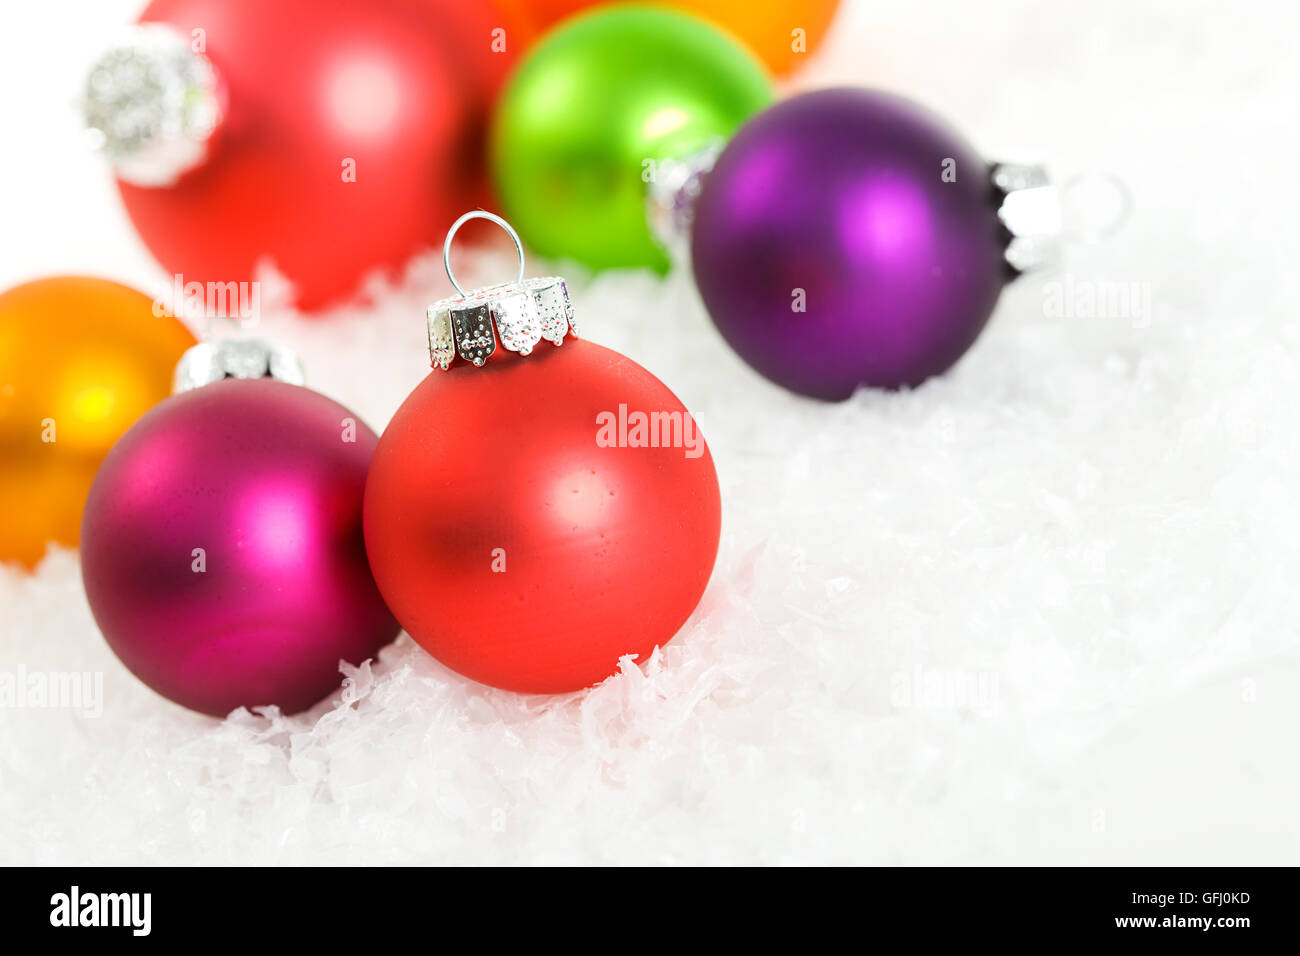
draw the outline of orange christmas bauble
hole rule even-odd
[[[821,43],[839,6],[839,0],[753,0],[743,3],[732,0],[663,0],[663,5],[693,13],[729,31],[743,42],[778,76],[794,72]],[[513,0],[512,6],[522,9],[531,18],[536,29],[541,30],[572,14],[596,5],[592,0]]]
[[[112,281],[85,277],[55,277],[30,282],[0,293],[0,561],[18,561],[32,568],[44,554],[49,540],[72,546],[77,543],[83,505],[96,469],[113,444],[141,415],[170,394],[174,365],[196,339],[176,318],[155,314],[153,301],[144,294]]]

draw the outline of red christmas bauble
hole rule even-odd
[[[556,349],[544,344],[527,359],[502,351],[482,368],[464,365],[430,375],[403,403],[380,440],[367,481],[363,526],[373,574],[390,608],[411,636],[444,664],[482,683],[515,691],[548,693],[578,690],[614,674],[624,654],[642,660],[673,637],[698,604],[712,572],[720,537],[720,495],[712,458],[688,411],[664,384],[625,356],[589,342],[572,338]]]
[[[118,181],[126,209],[147,246],[167,271],[204,284],[250,280],[259,262],[269,262],[295,284],[297,305],[312,310],[349,295],[369,271],[399,266],[424,247],[435,247],[460,208],[486,198],[482,149],[485,123],[493,94],[527,38],[491,4],[440,0],[368,0],[364,3],[322,5],[318,0],[153,0],[140,22],[169,24],[210,60],[223,92],[224,113],[205,160],[170,186],[144,186]]]

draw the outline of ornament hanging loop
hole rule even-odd
[[[1052,183],[1044,166],[1037,164],[998,163],[991,167],[991,182],[1002,197],[997,215],[1011,236],[1003,258],[1018,274],[1059,265],[1062,259],[1062,248],[1065,243],[1097,244],[1117,233],[1131,213],[1133,205],[1131,193],[1120,177],[1103,170],[1086,170],[1057,186]]]
[[[521,239],[509,223],[497,215],[481,210],[473,210],[462,215],[449,230],[444,244],[443,259],[448,278],[458,294],[431,304],[426,311],[431,365],[446,371],[457,359],[480,367],[496,352],[499,344],[506,351],[528,356],[541,339],[560,346],[568,333],[577,333],[566,284],[562,278],[555,276],[524,279],[525,259]],[[450,247],[456,233],[465,222],[481,218],[496,223],[508,233],[515,245],[519,260],[518,273],[513,281],[466,291],[455,278],[450,263]]]
[[[1133,201],[1129,188],[1120,177],[1105,169],[1088,169],[1073,176],[1058,187],[1062,211],[1062,238],[1069,242],[1091,245],[1106,241],[1120,231],[1132,213]]]
[[[522,282],[525,269],[525,258],[521,239],[515,230],[506,220],[499,216],[484,210],[473,210],[460,216],[450,228],[445,239],[443,251],[443,262],[448,279],[460,296],[467,297],[472,294],[462,287],[453,274],[450,261],[450,251],[453,240],[459,229],[467,222],[476,219],[485,219],[498,225],[507,232],[515,246],[518,258],[518,271],[514,281],[516,285]]]

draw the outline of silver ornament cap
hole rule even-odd
[[[449,230],[444,245],[443,259],[448,278],[459,294],[432,303],[426,311],[431,365],[446,372],[458,360],[481,368],[500,348],[526,356],[543,340],[560,347],[568,334],[577,334],[573,308],[564,279],[556,276],[524,278],[524,255],[521,241],[513,228],[502,217],[476,209],[460,217]],[[516,280],[467,291],[456,280],[450,264],[450,247],[455,234],[464,223],[477,218],[489,220],[502,227],[514,240],[519,262]]]
[[[687,256],[695,209],[704,181],[715,165],[725,145],[720,138],[682,158],[662,160],[657,164],[646,195],[647,218],[653,235],[674,261],[683,261]]]
[[[1002,198],[998,210],[998,218],[1012,236],[1004,252],[1004,260],[1018,273],[1056,267],[1062,259],[1062,233],[1060,200],[1057,189],[1050,180],[1045,166],[1040,164],[999,163],[993,166],[991,173],[992,184]]]
[[[1019,274],[1058,267],[1063,262],[1065,245],[1076,243],[1092,244],[1106,240],[1121,228],[1131,211],[1132,201],[1126,185],[1117,177],[1100,169],[1081,172],[1058,185],[1051,180],[1044,165],[1023,163],[1000,163],[991,168],[992,185],[1001,198],[997,215],[1011,237],[1004,253],[1006,263]]]
[[[161,24],[144,24],[128,28],[92,65],[86,80],[81,107],[91,144],[105,155],[119,178],[136,185],[158,187],[170,185],[206,160],[211,140],[224,115],[218,75],[206,55],[193,49],[189,40],[175,28]]]
[[[250,338],[232,338],[197,344],[183,353],[174,373],[173,394],[190,390],[229,378],[246,379],[270,378],[296,385],[305,385],[305,376],[303,366],[297,354],[289,348],[260,339]]]

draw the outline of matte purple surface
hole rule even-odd
[[[860,385],[890,388],[914,385],[948,369],[969,347],[988,320],[1004,282],[1003,250],[1005,243],[986,164],[958,134],[915,104],[890,94],[858,89],[832,89],[801,95],[770,108],[747,123],[727,146],[703,187],[695,213],[691,250],[697,284],[717,328],[741,357],[766,377],[796,392],[833,401],[848,397]],[[956,182],[943,182],[944,162],[955,159]],[[807,311],[796,311],[800,289]]]
[[[93,614],[112,649],[141,680],[169,699],[199,711],[221,716],[242,705],[278,704],[286,713],[305,709],[340,686],[339,659],[359,664],[399,633],[371,577],[362,536],[361,511],[366,474],[378,437],[357,420],[354,442],[345,441],[345,420],[356,417],[342,406],[306,388],[266,379],[222,381],[171,397],[142,418],[109,453],[91,488],[82,528],[82,573]],[[206,571],[195,570],[195,549],[202,548]]]

